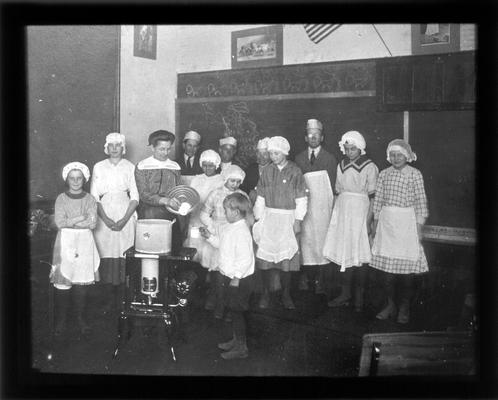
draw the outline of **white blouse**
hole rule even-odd
[[[211,235],[207,240],[214,247],[219,248],[220,257],[219,268],[220,272],[231,279],[235,278],[242,279],[254,273],[254,268],[255,262],[253,246],[253,240],[245,219],[242,219],[236,222],[223,225],[217,227],[215,235]]]
[[[224,185],[224,180],[221,174],[216,174],[212,176],[208,177],[208,176],[204,174],[200,174],[195,176],[191,181],[190,186],[196,190],[199,194],[200,198],[200,204],[204,203],[208,195],[211,191],[220,187]]]
[[[108,158],[95,164],[93,169],[93,173],[90,193],[94,196],[98,203],[104,194],[111,192],[129,192],[130,200],[134,200],[139,201],[139,197],[134,174],[135,166],[129,161],[125,159],[121,159],[117,165],[113,165]]]

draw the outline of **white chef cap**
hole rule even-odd
[[[62,173],[63,180],[66,181],[68,175],[71,170],[80,170],[83,174],[87,182],[89,180],[90,176],[90,172],[88,168],[85,164],[78,162],[72,162],[70,163],[69,163],[63,168]]]
[[[342,135],[341,141],[338,142],[339,144],[340,149],[343,154],[345,154],[344,144],[348,144],[356,146],[357,148],[361,150],[361,155],[363,155],[367,153],[365,151],[366,147],[366,143],[364,138],[359,132],[355,131],[349,131]]]
[[[323,130],[323,126],[321,122],[319,120],[315,119],[310,119],[307,121],[306,130],[312,129],[316,129],[321,131]]]
[[[246,174],[245,173],[239,166],[232,164],[231,164],[222,172],[222,176],[223,176],[225,182],[229,179],[240,179],[242,183],[245,178]]]
[[[187,132],[184,137],[184,141],[187,140],[192,140],[198,142],[196,143],[200,143],[201,139],[201,138],[200,134],[195,131],[192,130]]]
[[[237,146],[237,141],[234,137],[230,136],[222,138],[219,140],[219,144],[220,146],[227,145]]]
[[[412,150],[410,145],[405,141],[401,139],[394,139],[394,140],[390,142],[388,146],[386,151],[387,155],[387,160],[390,161],[389,157],[389,153],[392,151],[398,151],[402,153],[407,159],[407,162],[412,162],[417,160],[417,156],[416,155]]]
[[[217,169],[221,163],[221,159],[219,154],[216,151],[209,149],[202,152],[199,159],[199,162],[202,167],[202,162],[209,162],[214,163]]]
[[[288,155],[290,150],[290,145],[288,141],[284,137],[280,136],[273,136],[275,137],[271,137],[268,141],[268,151],[279,151],[286,155]]]
[[[115,133],[109,133],[106,137],[106,141],[104,145],[104,150],[105,154],[109,155],[108,146],[111,143],[118,143],[122,144],[123,150],[122,154],[124,155],[126,153],[126,149],[125,136],[122,134],[114,132]]]

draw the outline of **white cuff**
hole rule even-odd
[[[253,209],[253,213],[256,220],[258,220],[262,218],[264,214],[265,206],[265,198],[261,196],[257,196]]]
[[[303,220],[307,212],[308,197],[306,195],[305,197],[297,198],[295,201],[296,205],[295,214],[295,219],[298,220]]]

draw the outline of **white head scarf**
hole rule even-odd
[[[108,146],[111,143],[119,143],[122,145],[123,149],[122,155],[123,153],[123,156],[126,152],[126,148],[125,137],[123,134],[117,133],[109,133],[106,137],[106,141],[104,145],[104,150],[105,154],[109,155]]]
[[[89,180],[90,176],[90,172],[88,168],[85,164],[78,162],[72,162],[63,167],[62,176],[64,181],[66,181],[68,175],[71,170],[80,170],[83,174],[87,182]]]
[[[231,165],[226,168],[222,173],[225,182],[229,179],[240,179],[242,183],[245,178],[246,174],[245,173],[239,166],[231,164]]]
[[[391,141],[388,146],[386,151],[387,157],[387,159],[390,163],[389,153],[392,151],[398,151],[404,155],[407,159],[407,162],[411,163],[412,162],[417,160],[417,156],[416,155],[412,150],[410,145],[405,141],[401,139],[396,139],[392,141]]]
[[[209,162],[214,163],[217,169],[219,167],[221,163],[221,159],[219,154],[216,151],[209,149],[202,152],[199,159],[199,162],[202,167],[202,162]]]
[[[271,137],[268,141],[268,151],[279,151],[286,155],[288,155],[290,150],[290,145],[288,141],[284,137],[280,136],[273,136],[275,137]]]
[[[268,137],[266,137],[258,141],[257,146],[257,150],[268,150],[268,142],[270,138]]]
[[[359,132],[355,131],[349,131],[342,135],[341,141],[338,142],[339,144],[340,149],[343,154],[345,154],[344,144],[348,144],[356,146],[361,151],[361,155],[363,155],[367,153],[365,151],[366,147],[366,143],[364,138]]]

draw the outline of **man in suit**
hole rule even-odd
[[[177,162],[181,168],[182,184],[189,184],[195,175],[202,174],[203,172],[199,162],[198,150],[201,140],[201,136],[197,132],[193,131],[188,131],[185,135],[182,143],[183,151],[182,155],[177,158]]]
[[[299,285],[299,290],[307,290],[309,278],[315,276],[315,292],[324,294],[325,265],[330,263],[323,255],[322,251],[332,212],[337,165],[337,161],[334,155],[325,150],[321,145],[324,140],[322,123],[315,119],[309,119],[306,128],[305,141],[308,145],[307,149],[297,155],[294,161],[301,169],[310,193],[307,213],[304,219],[300,240],[302,270]]]

